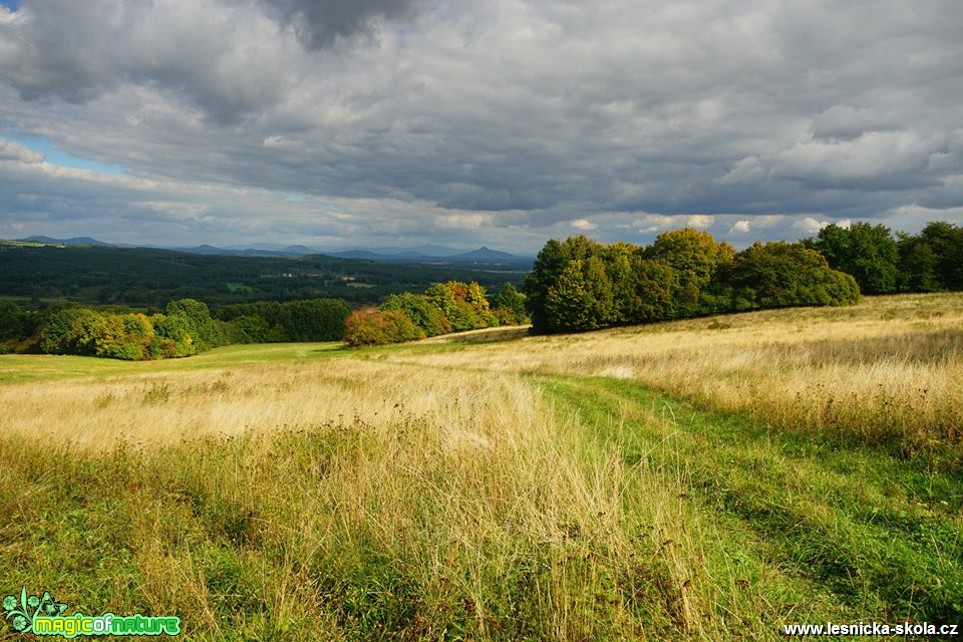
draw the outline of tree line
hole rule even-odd
[[[524,286],[534,331],[541,332],[581,331],[729,312],[791,306],[856,304],[860,297],[859,287],[853,277],[832,268],[822,254],[802,243],[757,243],[739,253],[726,242],[717,242],[710,233],[689,228],[661,233],[649,247],[620,242],[607,245],[579,235],[562,241],[550,240],[542,249]]]
[[[352,312],[347,303],[332,298],[282,302],[266,301],[221,305],[213,313],[205,303],[190,298],[170,302],[163,311],[148,314],[116,306],[97,309],[60,301],[31,312],[8,300],[0,299],[0,351],[91,356],[130,360],[160,359],[190,356],[221,345],[280,342],[344,341],[353,346],[391,343],[487,327],[528,323],[524,295],[508,282],[490,299],[479,282],[450,281],[431,285],[421,294],[406,292],[388,295],[377,308],[369,307]]]
[[[185,357],[225,344],[297,341],[333,341],[341,338],[350,309],[342,300],[324,299],[283,302],[265,302],[224,306],[213,316],[205,303],[192,299],[182,299],[168,303],[163,312],[148,314],[140,312],[72,306],[54,305],[37,312],[27,312],[9,300],[0,300],[0,352],[32,352],[92,356],[129,360],[140,360]]]
[[[929,222],[918,235],[895,234],[885,226],[860,222],[847,227],[827,225],[815,237],[796,243],[779,242],[757,243],[740,252],[703,231],[688,228],[661,233],[648,247],[625,243],[602,244],[583,236],[548,241],[539,254],[521,292],[508,282],[492,298],[478,281],[433,283],[420,293],[405,292],[390,294],[377,306],[352,311],[346,302],[333,299],[252,302],[220,305],[213,315],[205,303],[188,298],[172,301],[162,311],[147,314],[116,306],[96,309],[60,302],[29,312],[10,301],[0,299],[0,352],[12,351],[88,355],[132,360],[183,357],[227,343],[293,342],[342,340],[354,346],[402,342],[453,332],[530,322],[536,332],[580,331],[738,311],[802,305],[845,305],[857,302],[861,292],[869,294],[963,290],[963,229],[947,222]]]
[[[379,306],[356,310],[345,321],[344,342],[352,346],[376,345],[421,339],[442,334],[506,325],[524,324],[528,322],[524,295],[508,282],[489,300],[485,288],[476,282],[449,281],[431,285],[422,294],[407,292],[389,295]]]
[[[806,245],[820,252],[827,260],[830,266],[853,276],[864,294],[888,294],[902,292],[931,292],[947,290],[954,291],[963,290],[963,228],[946,222],[929,222],[917,236],[899,232],[895,236],[887,226],[858,222],[846,228],[834,224],[822,228],[816,237],[803,241]]]

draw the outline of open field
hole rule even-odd
[[[963,442],[963,294],[874,297],[855,307],[783,310],[715,317],[559,337],[530,337],[517,341],[495,342],[498,331],[467,337],[438,338],[433,341],[458,348],[429,355],[417,348],[391,353],[389,360],[435,366],[539,374],[573,374],[631,379],[649,387],[689,398],[716,409],[743,413],[779,428],[809,431],[861,443],[892,446],[906,453]],[[471,342],[485,340],[484,349],[471,349]]]
[[[922,621],[963,624],[963,479],[959,428],[963,422],[963,295],[874,298],[855,308],[772,311],[568,336],[530,337],[512,328],[361,351],[306,344],[231,347],[183,360],[132,364],[74,357],[0,355],[0,543],[2,592],[48,590],[76,611],[180,615],[190,639],[205,640],[664,640],[783,639],[778,628],[785,623]]]

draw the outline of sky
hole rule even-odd
[[[897,1],[637,0],[0,0],[0,238],[92,236],[109,242],[166,245],[302,244],[317,247],[446,245],[463,248],[485,246],[532,255],[549,239],[583,233],[605,242],[649,243],[662,231],[691,225],[742,248],[758,240],[792,240],[814,235],[825,224],[864,220],[912,233],[933,219],[963,224],[963,17],[958,0]]]

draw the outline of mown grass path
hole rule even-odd
[[[703,576],[692,580],[704,583],[703,597],[714,602],[706,612],[731,621],[756,598],[756,614],[770,623],[769,636],[781,623],[881,621],[963,622],[963,480],[927,468],[923,461],[902,461],[877,451],[823,442],[808,434],[773,429],[740,416],[707,411],[625,380],[591,377],[555,377],[537,379],[560,413],[574,415],[602,448],[616,448],[627,465],[641,465],[678,481],[690,528],[689,554],[704,557]],[[632,488],[626,490],[626,507],[645,498],[632,497]]]

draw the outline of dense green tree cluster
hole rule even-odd
[[[415,293],[390,294],[378,308],[382,312],[399,312],[406,316],[422,333],[422,338],[426,336],[433,336],[453,332],[452,321],[443,309],[437,306],[433,299],[424,294],[416,294]]]
[[[731,309],[742,310],[798,306],[845,305],[857,303],[861,292],[852,276],[829,268],[826,259],[817,252],[799,243],[773,242],[765,244],[757,243],[736,255],[729,270],[720,280],[731,293]]]
[[[12,351],[19,342],[30,335],[31,321],[30,315],[14,302],[4,299],[0,299],[0,354]]]
[[[846,304],[855,302],[860,294],[852,277],[831,269],[821,254],[800,244],[777,243],[757,244],[738,254],[729,244],[716,242],[709,233],[690,228],[662,233],[651,246],[643,247],[625,243],[606,245],[581,236],[549,241],[539,254],[525,287],[534,330],[542,332],[580,331],[738,310],[799,305]]]
[[[528,323],[529,319],[525,303],[525,297],[512,283],[505,283],[502,287],[490,300],[491,309],[497,320],[499,325],[519,325]]]
[[[224,327],[211,318],[207,305],[192,299],[184,299],[169,303],[165,312],[149,316],[139,313],[118,314],[86,308],[67,308],[53,314],[40,332],[38,346],[43,353],[95,356],[129,360],[168,358],[188,356],[225,343]]]
[[[946,222],[929,222],[918,235],[899,234],[897,242],[900,259],[899,270],[901,279],[900,283],[901,289],[908,291],[932,291],[947,290],[958,291],[963,290],[963,228]]]
[[[278,341],[327,341],[341,339],[350,310],[343,301],[324,299],[280,303],[271,301],[225,306],[218,311],[218,318],[213,318],[207,305],[194,299],[181,299],[168,304],[162,313],[144,314],[124,308],[90,309],[69,304],[55,304],[36,312],[25,311],[13,302],[0,299],[0,353],[13,351],[92,356],[131,360],[155,359],[189,356],[227,343],[254,343]]]
[[[351,310],[344,301],[332,299],[313,299],[287,302],[267,301],[220,306],[215,313],[218,319],[228,322],[229,339],[234,343],[335,341],[340,339],[344,332],[346,319]]]
[[[851,225],[848,229],[833,224],[823,228],[811,246],[822,254],[833,268],[846,272],[855,278],[863,293],[872,294],[895,292],[898,288],[898,266],[899,254],[897,244],[885,226],[859,222]]]
[[[963,228],[944,222],[929,222],[918,235],[898,234],[894,237],[888,227],[859,222],[845,228],[834,224],[824,227],[814,239],[809,239],[804,243],[823,254],[831,267],[853,275],[864,294],[882,294],[902,292],[928,292],[944,290],[963,290]]]
[[[344,341],[352,346],[373,345],[408,341],[451,332],[458,332],[489,327],[526,323],[525,297],[509,283],[505,284],[490,303],[484,287],[476,282],[450,281],[431,285],[421,294],[409,293],[391,294],[376,308],[368,308],[356,311],[349,316],[345,323]]]

